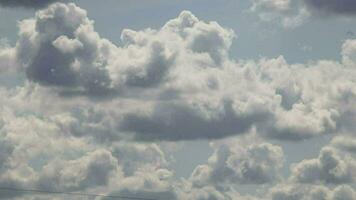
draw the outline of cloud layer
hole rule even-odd
[[[56,3],[40,11],[33,17],[19,22],[19,38],[15,46],[0,44],[0,69],[2,75],[15,74],[21,77],[17,84],[9,88],[0,85],[0,187],[34,188],[63,191],[85,191],[162,199],[197,200],[303,200],[320,199],[327,200],[354,200],[356,194],[352,186],[355,182],[354,135],[356,116],[355,102],[356,98],[356,40],[345,40],[341,48],[341,60],[320,60],[303,63],[289,64],[283,56],[253,60],[235,60],[228,56],[230,47],[236,35],[232,30],[216,23],[200,20],[189,11],[185,11],[159,28],[136,31],[127,29],[122,32],[120,45],[115,44],[95,31],[94,22],[88,18],[86,11],[73,4]],[[162,148],[162,141],[206,140],[221,139],[212,143],[211,147],[214,152],[206,162],[196,166],[188,178],[177,178],[172,167],[172,158]],[[273,142],[300,141],[319,136],[336,137],[313,159],[301,160],[292,165],[290,177],[283,177],[281,173],[285,167],[287,157],[281,146]],[[255,9],[288,10],[289,1],[256,1]],[[263,185],[264,190],[252,195],[239,194],[238,187]],[[0,191],[0,198],[17,199],[42,199],[36,195],[31,197]]]
[[[66,132],[79,137],[88,135],[103,141],[117,140],[124,137],[147,141],[164,140],[172,140],[216,139],[246,133],[255,127],[262,136],[283,140],[299,140],[340,131],[349,132],[355,128],[353,121],[356,116],[356,108],[352,102],[356,99],[355,53],[356,45],[355,40],[346,40],[342,48],[342,61],[321,60],[310,64],[289,64],[282,56],[272,59],[237,61],[230,58],[228,52],[235,34],[232,30],[225,28],[214,22],[204,22],[185,10],[175,19],[170,20],[159,30],[147,29],[142,31],[124,30],[121,36],[122,46],[118,46],[103,38],[94,30],[93,21],[88,19],[86,11],[73,4],[65,4],[57,3],[37,12],[35,17],[21,21],[18,41],[15,47],[3,47],[0,53],[2,71],[16,71],[25,76],[26,81],[22,91],[33,96],[40,106],[47,100],[50,111],[64,104],[66,108],[55,121]],[[14,92],[13,99],[20,98],[22,94]],[[55,100],[57,95],[61,101]],[[95,129],[88,127],[95,125]]]

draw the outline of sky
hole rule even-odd
[[[0,199],[13,200],[71,200],[79,197],[66,193],[89,194],[163,200],[356,200],[356,3],[352,0],[84,0],[67,0],[0,0]],[[103,200],[108,198],[86,195],[83,199]],[[39,195],[28,190],[43,191]]]

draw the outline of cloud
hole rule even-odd
[[[213,187],[206,187],[202,188],[192,188],[188,193],[181,195],[184,197],[181,199],[189,199],[206,200],[222,200],[226,198],[228,198],[224,194],[218,191]]]
[[[163,151],[155,144],[148,144],[144,143],[138,144],[125,141],[108,143],[101,145],[82,137],[77,138],[64,131],[62,126],[65,120],[69,120],[61,115],[44,118],[25,113],[21,116],[17,115],[21,108],[8,106],[2,113],[1,132],[5,137],[0,137],[10,146],[9,150],[3,151],[7,162],[0,171],[0,186],[27,188],[35,186],[39,188],[66,191],[76,191],[84,189],[89,192],[118,195],[141,196],[159,199],[200,199],[204,200],[217,199],[249,200],[266,199],[257,197],[242,195],[235,191],[234,187],[247,184],[262,184],[267,185],[279,182],[284,156],[281,147],[264,142],[261,138],[249,138],[245,139],[241,136],[233,140],[229,139],[224,142],[217,141],[212,147],[216,150],[207,163],[197,167],[188,180],[175,180],[173,171],[166,168],[170,165]],[[336,193],[331,190],[310,193],[300,192],[305,198],[310,194],[310,200],[317,196],[325,195],[331,200],[334,195],[340,198],[353,198],[353,190],[346,186],[342,191]],[[1,197],[17,198],[19,194],[0,193]],[[94,128],[96,119],[93,115],[89,114],[92,118],[89,123]],[[344,162],[348,162],[346,158],[341,157]],[[58,124],[58,120],[62,120],[62,124]],[[284,192],[288,198],[290,193]],[[26,195],[24,199],[31,198]]]
[[[251,5],[249,9],[252,13],[256,14],[261,21],[266,22],[271,22],[276,23],[280,25],[285,28],[295,28],[302,25],[307,21],[313,19],[313,17],[328,16],[342,16],[353,17],[356,13],[356,5],[355,1],[351,0],[300,0],[296,1],[284,0],[250,0]]]
[[[148,116],[142,116],[133,114],[129,114],[125,116],[122,122],[121,127],[122,130],[136,133],[136,138],[140,140],[156,140],[161,139],[170,140],[197,139],[201,138],[203,133],[206,139],[220,138],[236,134],[244,133],[249,130],[254,122],[260,118],[262,119],[269,114],[262,111],[249,114],[247,113],[239,116],[234,109],[231,101],[226,101],[216,108],[212,107],[204,107],[204,105],[179,105],[174,104],[160,105],[154,108],[152,115]],[[170,132],[170,136],[166,134]]]
[[[0,167],[0,171],[1,173],[2,169],[6,168],[9,163],[9,159],[11,158],[11,155],[14,149],[14,147],[5,139],[0,141],[1,146],[0,149],[0,160],[1,162]]]
[[[113,191],[109,194],[114,195],[121,195],[147,198],[161,200],[170,199],[174,200],[178,199],[172,180],[172,172],[168,170],[164,169],[159,169],[154,171],[148,172],[138,172],[133,176],[125,178],[120,180],[120,185],[119,189],[114,187]]]
[[[260,9],[264,10],[279,11],[285,11],[289,9],[290,9],[291,3],[291,1],[289,0],[254,0],[252,4],[252,5],[251,9],[254,10]]]
[[[124,142],[101,146],[82,138],[76,138],[63,132],[57,121],[59,117],[63,120],[63,116],[56,116],[45,119],[31,115],[17,116],[10,106],[5,109],[1,109],[0,138],[0,154],[0,187],[23,188],[56,191],[87,191],[109,193],[116,191],[137,196],[147,194],[148,195],[162,197],[165,193],[175,195],[171,188],[173,184],[167,181],[174,174],[166,169],[168,162],[165,155],[157,144],[141,144]],[[0,198],[14,199],[23,195],[25,200],[32,196],[4,191],[0,191]]]
[[[17,70],[16,55],[16,53],[13,48],[11,48],[6,39],[0,39],[0,73],[2,73],[11,71],[13,72]]]
[[[191,52],[195,56],[203,54],[208,56],[218,66],[227,55],[226,50],[231,42],[231,31],[226,30],[215,23],[207,24],[199,21],[190,12],[184,12],[174,21],[169,22],[160,30],[147,30],[140,32],[129,30],[124,30],[121,36],[124,47],[118,47],[109,41],[100,37],[94,29],[92,21],[87,18],[86,11],[72,4],[54,4],[47,9],[39,11],[34,19],[24,20],[20,26],[20,38],[16,46],[17,57],[20,64],[25,71],[28,79],[45,86],[54,87],[60,90],[65,94],[83,94],[89,96],[99,96],[119,93],[128,88],[155,88],[168,80],[171,69],[176,65],[176,57],[181,51],[185,53]],[[183,24],[185,20],[191,20],[190,24]],[[56,27],[54,30],[48,27]],[[187,42],[183,43],[184,38]]]
[[[20,64],[25,71],[28,79],[43,85],[54,86],[69,90],[77,90],[81,87],[91,88],[89,92],[96,93],[98,88],[105,91],[105,85],[109,84],[109,80],[106,72],[100,69],[101,64],[108,56],[99,50],[104,50],[108,48],[114,48],[110,43],[100,39],[96,32],[93,31],[92,22],[86,17],[86,12],[73,4],[55,4],[46,9],[38,12],[35,19],[31,19],[23,21],[20,26],[20,38],[16,46],[17,56]],[[75,34],[78,38],[71,39]],[[86,64],[86,69],[80,66]],[[28,52],[30,48],[33,52]],[[53,29],[48,27],[56,27]]]
[[[74,160],[67,160],[65,161],[55,160],[48,164],[43,167],[40,175],[37,181],[37,187],[52,191],[60,191],[58,190],[73,191],[83,190],[92,187],[107,186],[109,182],[110,178],[117,176],[119,169],[118,162],[111,154],[111,153],[105,150],[97,150],[92,152],[87,155],[85,155],[78,159]]]
[[[11,70],[24,80],[10,88],[0,87],[0,187],[36,188],[41,189],[146,197],[158,199],[237,200],[274,200],[355,199],[355,192],[351,187],[343,184],[354,184],[355,161],[352,157],[353,141],[349,138],[355,128],[356,75],[355,66],[356,44],[354,40],[345,40],[341,52],[342,60],[318,60],[307,63],[289,64],[283,56],[253,60],[235,60],[229,57],[229,50],[235,36],[233,31],[214,22],[204,22],[187,10],[157,29],[132,30],[126,29],[122,32],[120,46],[98,35],[94,28],[94,22],[88,18],[86,11],[73,4],[54,3],[45,9],[38,11],[34,17],[20,22],[19,38],[14,48],[2,41],[0,49],[0,65],[3,76]],[[169,157],[155,141],[169,141],[219,139],[228,137],[225,141],[214,141],[211,145],[214,151],[208,161],[196,167],[188,178],[176,177]],[[282,147],[269,143],[275,140],[299,141],[336,132],[339,137],[333,139],[329,147],[323,148],[317,158],[301,161],[291,167],[292,174],[290,179],[284,181],[281,175],[285,165],[285,156]],[[264,8],[288,11],[289,1],[274,2],[267,0],[256,6],[256,10]],[[17,199],[46,199],[50,198],[4,192],[0,192],[0,198]],[[238,193],[240,187],[264,187],[252,196]],[[324,184],[328,184],[328,188],[319,186]]]
[[[290,64],[281,56],[274,58],[263,58],[259,60],[235,60],[229,57],[229,50],[235,35],[233,31],[220,25],[216,22],[205,22],[187,11],[183,11],[177,18],[170,20],[160,28],[137,31],[126,29],[121,33],[121,46],[115,44],[99,35],[94,28],[94,22],[87,17],[86,11],[73,4],[56,3],[36,13],[35,17],[21,21],[18,41],[14,47],[7,46],[0,49],[0,61],[6,72],[9,65],[26,79],[24,85],[10,95],[7,103],[22,107],[31,99],[31,108],[25,106],[28,111],[39,112],[43,115],[50,111],[58,115],[53,121],[65,132],[76,137],[89,136],[99,142],[110,142],[122,139],[134,139],[143,141],[217,139],[246,133],[255,128],[262,136],[282,140],[301,140],[335,132],[351,132],[355,127],[356,110],[353,103],[356,99],[354,49],[354,40],[348,40],[342,45],[342,61],[319,60],[306,64],[302,63]],[[20,99],[27,98],[26,103]]]
[[[332,189],[322,186],[301,185],[285,184],[280,184],[270,189],[269,194],[269,198],[272,200],[329,200],[340,200],[342,199],[347,200],[351,200],[356,197],[356,193],[351,186],[345,185],[338,186]]]
[[[249,9],[252,13],[257,14],[260,20],[266,22],[274,22],[280,25],[285,28],[295,28],[299,26],[305,22],[309,18],[311,14],[307,8],[300,1],[280,0],[250,0],[251,4]]]
[[[0,4],[1,6],[10,7],[17,7],[34,8],[41,8],[46,6],[54,2],[60,1],[62,0],[34,0],[36,1],[30,0],[0,0]]]
[[[356,139],[354,137],[348,136],[339,136],[334,138],[333,138],[331,142],[331,145],[342,150],[344,150],[352,153],[356,153]]]
[[[251,5],[249,10],[253,13],[257,14],[260,20],[270,22],[275,22],[281,25],[285,28],[294,28],[299,26],[306,22],[314,17],[326,16],[342,16],[353,17],[356,13],[356,5],[355,1],[351,0],[303,0],[299,1],[279,0],[250,0]]]
[[[313,11],[320,12],[324,14],[328,14],[347,15],[352,15],[356,14],[356,5],[355,1],[351,0],[304,0],[304,1]]]
[[[183,183],[184,189],[182,189],[178,191],[179,199],[184,199],[205,200],[223,200],[227,199],[232,200],[257,200],[259,199],[252,196],[240,194],[234,190],[226,191],[221,191],[217,190],[217,188],[211,186],[207,186],[199,188],[193,187],[188,183]]]
[[[349,200],[356,198],[356,192],[349,186],[343,186],[339,187],[334,190],[333,199],[340,200],[342,199]]]
[[[342,47],[342,53],[341,51],[342,59],[343,63],[347,66],[352,67],[354,67],[356,62],[354,58],[354,56],[356,53],[356,40],[350,39],[349,39],[345,41]]]
[[[235,184],[263,184],[275,182],[280,178],[279,171],[283,165],[284,157],[282,149],[278,146],[267,143],[262,143],[256,144],[245,145],[237,148],[224,144],[216,148],[214,154],[210,157],[207,165],[201,165],[196,168],[191,175],[190,180],[195,187],[202,187],[212,185],[216,186],[217,188],[222,187],[229,187]]]
[[[57,121],[71,120],[61,115],[50,117],[46,119],[27,114],[21,117],[16,115],[10,106],[1,112],[2,120],[0,133],[2,134],[1,141],[5,142],[9,147],[1,145],[2,164],[0,172],[0,187],[31,188],[44,190],[80,192],[84,190],[90,193],[98,193],[116,195],[122,195],[160,199],[187,199],[198,197],[202,199],[216,198],[224,199],[225,197],[243,199],[248,199],[241,196],[236,192],[229,194],[216,188],[212,185],[201,188],[194,186],[190,183],[173,178],[174,172],[166,168],[171,164],[164,153],[157,144],[133,143],[127,141],[108,143],[104,145],[93,143],[85,138],[76,138],[63,131],[62,126]],[[36,196],[5,192],[0,192],[0,198],[22,199],[41,198]],[[249,155],[241,155],[241,159],[247,160]],[[234,150],[234,155],[238,154],[238,150]],[[255,153],[264,158],[265,155]],[[275,153],[271,152],[271,157]]]
[[[355,181],[355,161],[352,157],[348,156],[343,157],[335,150],[331,148],[326,147],[321,150],[318,159],[304,160],[292,167],[292,178],[298,182],[303,183],[315,183],[317,182],[329,184],[337,184],[350,183]]]
[[[157,144],[136,144],[118,143],[113,146],[111,151],[113,155],[119,160],[123,171],[125,176],[130,176],[134,175],[134,173],[140,169],[149,168],[157,169],[158,168],[163,168],[168,166],[168,162],[165,154]]]

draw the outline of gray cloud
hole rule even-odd
[[[337,184],[350,183],[355,181],[356,176],[355,172],[356,166],[355,160],[348,156],[343,157],[335,150],[331,148],[323,148],[320,153],[319,157],[317,159],[305,160],[295,165],[292,169],[293,179],[299,182],[304,183],[314,183],[319,182],[329,184]]]
[[[356,191],[352,188],[349,186],[340,186],[342,187],[337,187],[332,195],[332,199],[339,200],[343,199],[344,200],[351,200],[356,198]]]
[[[350,136],[340,136],[333,138],[331,142],[331,145],[342,150],[348,151],[348,152],[352,153],[356,153],[356,139],[354,137]]]
[[[0,174],[2,170],[7,168],[9,164],[9,160],[11,157],[12,152],[13,154],[14,148],[13,144],[10,143],[12,142],[5,140],[7,139],[1,139],[0,142]],[[3,134],[2,137],[5,137]]]
[[[313,11],[320,12],[324,14],[330,14],[349,15],[355,15],[356,13],[356,2],[352,0],[304,0],[304,1]]]
[[[235,184],[264,184],[274,182],[280,178],[278,171],[283,165],[284,160],[282,149],[278,146],[267,143],[247,145],[243,147],[236,148],[223,145],[217,148],[215,152],[211,157],[207,165],[200,165],[195,169],[190,178],[194,186],[199,187],[209,186],[209,184],[214,185],[217,187],[229,187]]]
[[[76,92],[89,93],[93,95],[99,95],[104,94],[109,90],[110,80],[106,71],[102,69],[105,64],[108,55],[103,50],[107,48],[114,48],[112,44],[104,41],[100,39],[96,32],[92,31],[92,24],[86,15],[86,12],[73,4],[55,4],[50,7],[53,8],[39,11],[35,19],[28,20],[23,22],[20,29],[26,29],[26,31],[19,31],[22,33],[16,47],[18,62],[25,72],[28,79],[39,84],[51,87],[55,87],[67,93]],[[55,29],[50,29],[47,27],[55,27]],[[85,69],[82,68],[81,65],[85,65]],[[84,32],[91,33],[86,35]]]
[[[64,0],[0,0],[0,4],[1,6],[10,7],[17,7],[34,8],[41,8],[46,6],[54,2],[62,1]]]
[[[356,197],[356,193],[352,187],[348,185],[343,185],[330,189],[326,187],[322,186],[312,185],[295,185],[286,183],[284,184],[280,184],[270,189],[269,195],[269,199],[274,200],[342,200],[340,199],[347,200],[351,200]]]
[[[76,191],[81,190],[92,187],[107,186],[109,182],[109,179],[116,175],[117,171],[119,168],[117,160],[112,156],[110,152],[103,150],[98,150],[76,160],[72,160],[62,161],[56,160],[47,165],[44,166],[37,182],[38,188],[43,188],[47,190],[53,191],[61,190],[72,191]]]
[[[115,195],[123,195],[139,197],[150,198],[160,200],[170,199],[174,200],[178,199],[176,190],[173,183],[172,178],[172,172],[166,169],[156,169],[153,171],[148,171],[142,170],[136,171],[133,176],[129,176],[125,178],[118,181],[119,188],[114,186],[110,194]]]
[[[225,101],[220,108],[208,108],[201,107],[207,111],[203,113],[199,107],[195,108],[189,105],[169,104],[164,105],[164,104],[155,107],[152,115],[148,116],[143,116],[132,114],[126,115],[123,120],[121,125],[121,130],[130,131],[136,133],[135,137],[140,140],[180,140],[189,139],[191,140],[203,138],[208,139],[220,138],[243,133],[249,130],[253,124],[255,122],[259,119],[264,120],[262,119],[269,115],[263,111],[250,114],[247,113],[243,115],[238,114],[234,109],[231,101]],[[210,116],[204,116],[205,113],[211,111]]]
[[[132,176],[135,172],[141,168],[149,167],[162,168],[167,166],[168,162],[164,153],[159,147],[158,145],[154,144],[135,144],[137,145],[131,144],[120,143],[113,146],[112,150],[112,154],[119,160],[123,171],[125,176]]]

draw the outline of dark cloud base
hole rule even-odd
[[[62,0],[0,0],[0,5],[6,7],[17,7],[34,8],[41,8],[46,6],[54,2],[60,1]]]
[[[323,13],[324,14],[331,14],[350,15],[356,15],[356,1],[354,0],[305,0],[305,2],[312,10]]]

